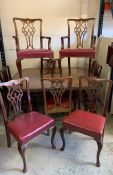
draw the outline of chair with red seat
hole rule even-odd
[[[17,142],[18,146],[18,149],[23,161],[23,172],[26,172],[27,170],[26,162],[25,157],[25,147],[28,142],[35,137],[40,134],[52,127],[54,126],[54,119],[38,112],[32,111],[32,107],[31,102],[29,88],[29,79],[26,77],[16,80],[14,80],[7,82],[0,83],[0,88],[5,87],[8,89],[7,98],[10,104],[11,103],[12,105],[14,110],[13,115],[11,120],[10,121],[7,117],[7,112],[5,107],[4,100],[3,101],[4,96],[0,93],[0,104],[2,108],[3,114],[4,123],[6,132],[7,140],[7,144],[9,148],[11,145],[11,135],[14,137]],[[28,104],[27,111],[25,112],[24,113],[22,108],[23,108],[22,104],[23,96],[25,102],[25,98],[23,95],[24,91],[26,92],[27,100],[26,104]],[[24,86],[24,90],[23,92],[23,88]],[[26,90],[25,88],[26,86]]]
[[[62,118],[61,117],[59,118],[57,117],[58,113],[63,113],[65,112],[69,114],[71,113],[72,105],[72,77],[70,76],[66,76],[64,77],[59,77],[43,78],[41,81],[43,94],[44,104],[44,113],[47,115],[55,114],[56,112],[56,119],[55,121],[61,122]],[[55,148],[54,143],[54,138],[56,131],[56,127],[54,127],[51,141],[52,141],[53,148]]]
[[[94,30],[95,18],[86,18],[82,19],[82,18],[80,19],[67,19],[68,31],[68,35],[66,36],[62,36],[61,39],[61,49],[59,52],[60,58],[64,58],[66,57],[68,58],[68,62],[69,76],[71,73],[71,66],[70,59],[72,56],[74,60],[74,57],[84,58],[89,59],[89,65],[88,74],[90,74],[91,65],[91,61],[92,57],[94,59],[96,53],[94,44],[95,44]]]
[[[12,37],[15,38],[16,48],[17,57],[16,64],[18,69],[19,75],[21,78],[22,76],[22,70],[21,61],[25,59],[29,59],[36,58],[34,59],[41,58],[41,74],[42,76],[43,68],[43,58],[53,58],[54,56],[54,54],[52,50],[51,49],[51,37],[47,37],[42,35],[42,19],[38,18],[39,19],[20,18],[13,18],[14,25],[15,31],[15,36]],[[46,45],[47,42],[47,47]]]
[[[64,150],[65,147],[64,130],[69,129],[73,131],[78,132],[80,133],[94,138],[94,139],[97,143],[98,148],[97,155],[97,159],[96,164],[98,168],[100,166],[100,162],[99,158],[101,150],[102,150],[104,133],[105,126],[106,122],[106,118],[108,109],[108,105],[110,90],[111,90],[112,82],[111,80],[101,79],[96,78],[92,77],[80,77],[79,82],[79,109],[76,110],[64,118],[60,132],[63,143],[61,150]],[[83,109],[84,105],[82,105],[82,101],[84,104],[84,99],[83,101],[84,95],[84,90],[87,95],[87,99],[85,99],[86,106],[85,109]]]

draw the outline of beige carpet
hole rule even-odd
[[[108,121],[105,133],[104,143],[103,150],[102,150],[100,158],[101,162],[101,167],[99,168],[95,167],[97,146],[95,141],[94,141],[89,137],[76,133],[69,134],[67,133],[65,134],[66,142],[66,147],[63,153],[60,150],[61,145],[61,141],[58,131],[56,136],[55,141],[57,147],[56,151],[51,149],[50,141],[50,137],[44,135],[40,135],[36,138],[31,141],[28,146],[26,152],[26,157],[28,168],[28,172],[25,174],[30,175],[113,175],[113,116],[111,116]],[[19,156],[16,143],[12,138],[12,146],[11,148],[7,148],[6,143],[5,133],[3,125],[1,123],[0,128],[0,175],[18,175],[22,174],[22,166],[23,166],[20,155]]]

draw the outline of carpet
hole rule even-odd
[[[104,145],[100,156],[101,166],[100,168],[95,167],[97,146],[95,141],[91,138],[78,133],[74,133],[70,134],[67,131],[65,134],[66,143],[66,147],[64,151],[60,151],[61,146],[62,144],[59,132],[57,132],[55,139],[55,144],[57,148],[56,150],[51,150],[50,138],[49,136],[41,135],[40,135],[34,139],[27,145],[26,154],[26,159],[27,163],[28,171],[25,175],[113,175],[113,116],[110,116],[106,127],[104,141]],[[12,138],[12,146],[11,148],[7,148],[6,143],[5,131],[3,125],[4,124],[0,124],[0,175],[19,175],[23,174],[22,171],[23,166],[21,158],[18,152],[17,147],[16,141]]]

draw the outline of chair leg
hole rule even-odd
[[[16,61],[16,65],[19,73],[20,78],[22,78],[22,71],[21,60],[17,59]]]
[[[56,128],[55,126],[52,130],[51,142],[52,148],[52,149],[56,149],[56,146],[54,144],[54,140],[56,133]]]
[[[97,143],[98,148],[97,155],[97,159],[96,166],[99,167],[100,167],[100,162],[99,157],[102,149],[103,143],[101,142],[96,141]]]
[[[41,64],[40,68],[41,66],[40,71],[41,77],[43,77],[43,58],[41,58]]]
[[[62,75],[62,69],[61,64],[61,60],[58,60],[58,66],[60,74],[61,77]]]
[[[22,158],[23,162],[23,173],[26,173],[27,171],[26,161],[25,156],[25,145],[23,145],[19,143],[18,144],[18,150]]]
[[[7,145],[9,149],[11,146],[11,137],[10,133],[6,127],[5,126],[7,140]]]
[[[61,151],[64,151],[65,147],[65,143],[64,130],[66,129],[62,128],[60,130],[60,134],[63,144],[61,148]]]
[[[68,65],[69,75],[71,75],[71,68],[70,61],[70,57],[68,57]]]
[[[93,59],[89,58],[89,65],[88,72],[88,76],[90,76],[91,68],[91,62],[92,60]]]

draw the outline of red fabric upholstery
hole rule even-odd
[[[17,141],[21,142],[22,143],[26,143],[33,138],[38,134],[39,134],[48,129],[54,125],[54,119],[51,118],[47,116],[37,112],[29,112],[31,113],[27,113],[23,114],[19,117],[14,120],[10,121],[7,125],[8,128]]]
[[[69,108],[69,102],[68,98],[70,97],[65,98],[67,97],[63,97],[62,102],[61,100],[61,105],[59,105],[65,108]],[[53,98],[47,98],[47,106],[49,109],[54,108],[55,103],[54,102]]]
[[[95,49],[91,48],[78,48],[74,49],[68,48],[66,49],[61,49],[59,52],[61,58],[66,57],[91,57],[95,58],[95,53],[96,53]]]
[[[49,58],[53,58],[54,56],[54,54],[52,50],[42,49],[26,49],[24,50],[25,49],[18,51],[17,54],[17,58],[20,59],[24,59],[28,58],[26,59],[30,58],[28,59],[33,58],[45,58],[45,57]]]
[[[101,136],[102,135],[105,124],[106,119],[105,118],[104,116],[100,116],[100,115],[89,112],[88,112],[81,110],[77,110],[73,112],[69,115],[64,118],[63,125],[66,127],[79,132],[85,134],[86,134],[93,137],[97,137],[97,138]]]

